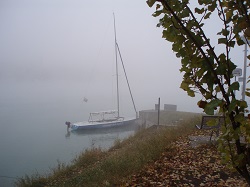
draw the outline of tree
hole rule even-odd
[[[157,8],[153,15],[154,17],[161,16],[157,26],[163,28],[163,38],[172,43],[172,50],[176,52],[176,56],[181,59],[181,67],[180,71],[184,73],[182,82],[180,87],[187,92],[189,96],[193,97],[197,94],[201,94],[204,98],[197,103],[200,108],[203,108],[206,114],[213,115],[216,109],[225,118],[224,123],[221,128],[221,134],[218,141],[218,146],[225,164],[230,161],[231,166],[237,170],[240,175],[244,177],[250,185],[250,173],[249,169],[250,163],[250,122],[245,116],[248,106],[246,102],[236,98],[235,91],[239,89],[239,83],[233,80],[233,71],[237,66],[232,62],[230,54],[231,49],[245,44],[241,36],[250,37],[250,0],[198,0],[197,6],[192,11],[189,0],[147,0],[148,6]],[[224,48],[221,54],[217,47],[213,46],[210,38],[208,38],[205,32],[205,26],[211,15],[215,15],[222,25],[221,30],[217,33],[218,37],[217,45]],[[250,95],[248,88],[245,95]],[[245,138],[244,142],[241,137]]]

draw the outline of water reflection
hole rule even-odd
[[[134,134],[138,129],[138,125],[134,124],[130,124],[122,127],[114,127],[98,129],[88,129],[71,131],[67,128],[67,133],[65,134],[65,138],[69,140],[69,139],[73,139],[72,140],[76,138],[82,142],[84,141],[85,145],[88,141],[89,146],[87,147],[99,147],[103,149],[105,149],[110,148],[113,144],[115,140],[122,140]],[[88,140],[87,142],[85,141]]]
[[[66,139],[70,138],[70,135],[71,133],[69,129],[67,129],[67,134],[66,132],[65,136]]]
[[[71,131],[67,130],[67,134],[65,136],[69,137],[71,133],[78,136],[93,135],[109,134],[113,134],[122,133],[130,131],[135,131],[139,128],[138,127],[137,125],[128,125],[130,126],[120,127],[105,128],[97,129],[89,129],[79,130]]]

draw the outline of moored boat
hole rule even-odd
[[[121,127],[132,124],[135,122],[136,118],[130,118],[118,117],[116,116],[117,112],[118,111],[111,110],[113,111],[108,111],[96,112],[90,113],[90,116],[88,121],[78,122],[72,123],[71,122],[69,127],[73,130],[83,130],[100,129],[104,128]]]
[[[135,122],[137,118],[137,112],[132,94],[128,80],[124,65],[116,38],[115,17],[114,18],[114,25],[115,45],[116,65],[116,82],[117,102],[117,110],[113,110],[98,112],[94,112],[90,113],[89,120],[87,121],[72,123],[68,122],[64,123],[70,128],[73,130],[80,130],[109,128],[116,127],[120,127],[129,125],[135,123]],[[125,118],[120,116],[119,96],[119,92],[118,67],[118,53],[120,58],[126,79],[130,94],[134,108],[135,112],[135,117],[133,118]],[[84,98],[84,102],[88,99]]]

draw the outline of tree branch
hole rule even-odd
[[[167,0],[160,0],[160,1],[165,9],[168,10],[180,25],[183,30],[184,30],[187,35],[194,43],[197,47],[208,64],[212,73],[213,73],[217,83],[218,83],[219,86],[223,96],[228,104],[230,103],[229,97],[227,95],[225,90],[223,86],[220,82],[219,77],[218,79],[217,74],[213,67],[213,66],[209,59],[206,55],[202,48],[202,47],[193,36],[189,31],[183,24],[179,18],[171,8],[167,2],[165,1]],[[216,55],[213,50],[211,51],[213,54],[213,55],[217,62],[219,61],[217,56]],[[210,44],[208,39],[206,38],[205,38],[207,43],[208,43],[210,49],[212,49],[212,48]],[[189,12],[191,12],[190,10],[189,8]],[[204,35],[204,32],[203,33]]]

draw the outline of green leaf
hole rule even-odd
[[[250,92],[247,92],[246,90],[245,95],[249,97],[250,97]]]
[[[245,44],[245,43],[242,39],[238,39],[237,42],[238,45],[240,46]]]
[[[219,38],[218,40],[218,44],[226,44],[227,43],[227,39],[225,38]]]
[[[239,82],[235,82],[231,84],[228,90],[228,93],[230,93],[230,92],[235,90],[239,90],[240,84],[239,86]]]
[[[181,89],[185,90],[185,91],[189,89],[188,84],[187,83],[183,81],[180,86]]]
[[[203,75],[205,71],[205,69],[203,68],[199,69],[195,74],[198,78],[201,78]]]
[[[228,30],[224,29],[222,29],[222,32],[221,32],[223,36],[228,36],[230,32]]]
[[[234,47],[235,45],[235,41],[229,41],[228,44],[229,47]]]
[[[217,6],[216,1],[213,1],[211,5],[208,6],[208,10],[212,12],[214,11]]]
[[[189,17],[189,13],[190,13],[188,9],[186,7],[182,12],[183,19],[185,17]]]
[[[204,18],[204,19],[208,19],[210,17],[211,13],[212,12],[208,12]]]
[[[217,74],[220,75],[224,75],[226,73],[227,69],[227,67],[225,63],[220,63],[216,70]]]
[[[214,115],[214,108],[211,108],[207,107],[207,104],[204,110],[205,113],[209,115]]]
[[[230,104],[228,110],[229,113],[235,110],[235,109],[237,105],[237,100],[235,99],[233,99]]]
[[[148,0],[146,1],[149,7],[152,7],[156,1],[157,0]]]
[[[220,54],[219,58],[221,62],[225,62],[226,60],[226,56],[223,52],[222,54]]]
[[[222,102],[222,101],[218,99],[215,99],[211,101],[206,105],[204,110],[206,114],[210,115],[214,115],[214,110],[216,110],[216,109]]]
[[[198,0],[199,5],[202,5],[203,3],[203,1],[202,0]]]
[[[238,101],[240,102],[239,105],[241,108],[247,108],[248,106],[247,102],[245,101]]]
[[[246,120],[244,116],[244,114],[239,114],[235,116],[235,122],[239,122],[239,123],[243,124]]]
[[[207,100],[212,98],[212,93],[210,92],[206,92],[205,97]]]
[[[158,15],[162,14],[162,10],[158,10],[160,11],[155,11],[153,15],[155,17],[160,16]]]
[[[204,8],[200,9],[196,7],[195,9],[195,13],[201,14],[204,13]]]
[[[216,85],[215,90],[217,93],[221,91],[219,86],[217,86]]]
[[[194,91],[189,89],[187,92],[190,97],[195,97],[195,95]]]
[[[229,69],[232,71],[237,67],[235,64],[230,61],[229,64]],[[233,72],[231,72],[231,73],[232,73]]]
[[[174,42],[175,40],[175,35],[174,31],[173,31],[169,29],[165,30],[163,30],[163,34],[162,37],[171,42]]]
[[[226,14],[226,19],[228,20],[232,18],[233,14],[233,12],[231,11],[227,11]]]

